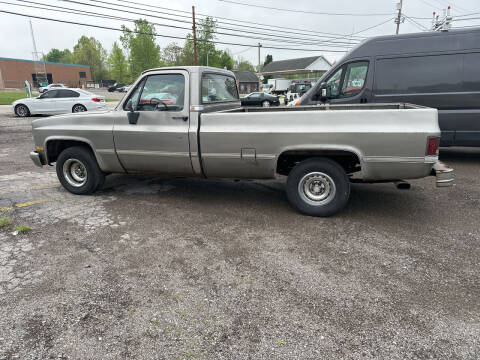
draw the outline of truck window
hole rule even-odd
[[[340,93],[340,84],[341,78],[343,71],[343,67],[339,69],[326,81],[327,87],[327,97],[331,99],[334,99],[338,97]]]
[[[184,76],[180,74],[159,74],[148,76],[142,91],[137,107],[137,111],[182,111],[184,106],[185,82]]]
[[[364,86],[367,73],[368,69],[368,64],[367,60],[362,62],[356,62],[348,64],[346,69],[345,76],[342,87],[342,91],[341,93],[342,97],[349,97],[354,96],[361,92]]]
[[[201,94],[203,103],[208,103],[226,101],[234,101],[239,99],[236,83],[235,79],[233,77],[219,74],[204,74],[202,78],[201,85]]]
[[[455,92],[462,91],[463,59],[463,54],[453,54],[451,55],[436,55],[409,57],[390,58],[377,60],[375,71],[375,83],[376,95],[403,94],[437,93],[440,92]]]

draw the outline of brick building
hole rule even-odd
[[[23,88],[25,79],[29,81],[33,87],[37,87],[35,65],[34,61],[18,59],[6,58],[0,57],[0,89],[7,88]],[[45,66],[48,82],[62,83],[71,87],[79,87],[91,81],[91,74],[90,67],[86,65],[67,64],[50,62],[45,62]]]

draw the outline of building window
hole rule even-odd
[[[86,78],[86,72],[79,72],[80,79],[81,78]]]

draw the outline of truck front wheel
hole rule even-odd
[[[333,215],[342,210],[348,201],[350,190],[350,184],[347,176],[343,168],[336,162],[327,158],[321,158],[319,157],[306,160],[296,165],[291,171],[288,177],[286,190],[288,199],[292,205],[304,214],[312,216],[325,217]]]
[[[94,192],[103,185],[105,178],[105,174],[101,171],[95,158],[91,151],[84,147],[76,146],[74,147],[70,147],[61,152],[56,161],[56,168],[57,176],[60,182],[65,189],[74,194],[81,195],[90,194]]]

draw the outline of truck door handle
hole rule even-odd
[[[175,116],[173,117],[172,118],[172,119],[179,120],[187,121],[188,120],[188,116]]]

